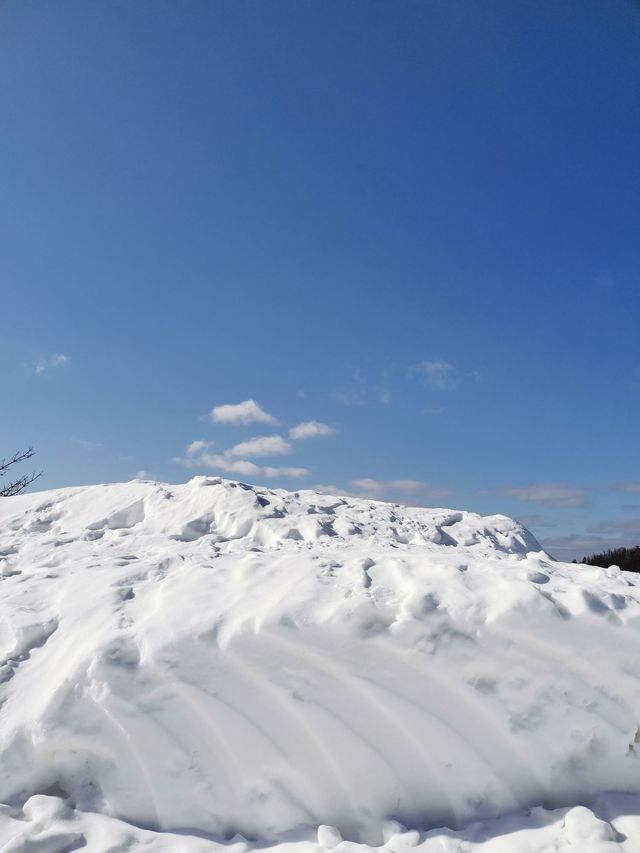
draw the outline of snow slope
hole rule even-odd
[[[511,519],[253,487],[217,478],[199,477],[180,487],[144,482],[66,489],[0,500],[0,803],[0,850],[207,850],[236,834],[306,851],[319,846],[333,848],[342,837],[399,851],[405,846],[437,851],[565,850],[640,850],[639,797],[598,794],[608,791],[640,793],[640,591],[632,575],[552,562],[528,532]],[[238,837],[223,850],[245,851],[251,844]],[[404,832],[394,821],[423,832]]]

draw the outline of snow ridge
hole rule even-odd
[[[275,839],[292,830],[329,824],[347,838],[378,844],[391,819],[411,827],[461,826],[543,803],[547,808],[574,805],[607,790],[640,792],[637,745],[640,717],[640,587],[614,568],[606,570],[554,563],[523,527],[507,517],[401,506],[303,491],[292,493],[199,476],[179,487],[145,481],[52,491],[0,501],[0,798],[11,816],[23,807],[49,809],[55,823],[61,808],[100,813],[153,831]]]

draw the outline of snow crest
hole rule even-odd
[[[401,506],[303,491],[291,493],[201,476],[180,487],[144,482],[66,489],[5,499],[0,502],[0,797],[6,811],[38,808],[98,813],[149,830],[206,836],[275,839],[297,828],[327,825],[337,837],[379,844],[389,826],[454,827],[540,805],[550,808],[575,805],[605,790],[640,792],[640,586],[621,572],[552,562],[528,531],[508,517]]]

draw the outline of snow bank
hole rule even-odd
[[[265,848],[273,853],[323,853],[332,849],[339,853],[481,853],[637,853],[640,828],[637,797],[611,794],[600,798],[593,809],[580,806],[550,811],[539,807],[493,820],[474,822],[463,830],[436,829],[425,832],[407,829],[393,820],[384,824],[384,844],[376,848],[343,840],[337,828],[321,825],[315,833],[310,830],[289,833],[288,837]],[[5,853],[66,853],[80,849],[89,853],[234,853],[264,852],[265,843],[251,843],[239,834],[226,841],[216,841],[185,833],[158,832],[142,829],[112,817],[72,809],[58,797],[37,795],[28,799],[19,815],[11,816],[9,809],[0,808],[0,849]]]
[[[196,478],[182,487],[143,482],[61,490],[0,500],[0,803],[0,839],[61,833],[56,822],[87,839],[87,814],[115,838],[128,825],[132,848],[147,830],[186,834],[183,847],[162,836],[156,849],[212,850],[213,836],[278,839],[295,830],[309,850],[308,827],[335,826],[320,845],[333,848],[343,838],[379,844],[393,819],[408,827],[458,827],[540,805],[550,809],[578,804],[605,790],[640,792],[640,586],[618,571],[554,563],[525,529],[510,519],[297,492],[273,491],[215,478]],[[429,847],[429,836],[414,834],[412,844],[435,850],[472,850],[476,847]],[[608,822],[599,842],[619,844]]]

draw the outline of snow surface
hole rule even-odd
[[[217,478],[198,477],[181,487],[145,482],[72,488],[0,500],[0,803],[0,851],[177,850],[238,853],[272,843],[283,853],[304,853],[337,847],[345,853],[380,844],[393,853],[411,848],[429,853],[577,850],[586,853],[640,851],[640,586],[631,574],[554,562],[525,529],[509,518],[253,487]]]

